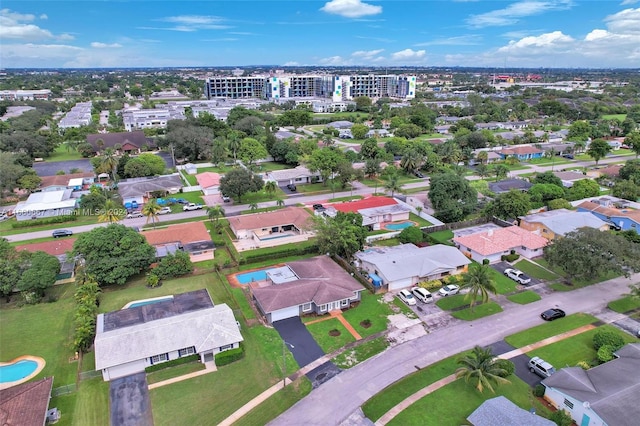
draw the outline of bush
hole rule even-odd
[[[488,265],[490,264],[490,260],[485,258],[484,260],[483,258],[482,264],[484,265]]]
[[[421,282],[418,286],[424,288],[428,290],[436,290],[442,287],[443,285],[441,281],[437,279],[435,280]]]
[[[178,251],[174,254],[169,254],[165,257],[161,259],[157,266],[153,270],[152,274],[157,275],[158,278],[163,279],[175,277],[192,273],[194,268],[188,253],[182,251]]]
[[[536,385],[533,391],[534,396],[539,397],[543,397],[545,393],[546,388],[544,385],[540,384]]]
[[[512,262],[516,260],[520,257],[520,255],[516,253],[511,253],[513,254],[506,255],[502,255],[501,258],[502,261]]]
[[[618,334],[614,332],[608,331],[603,330],[596,333],[593,338],[593,344],[595,349],[598,350],[603,346],[606,345],[610,346],[615,351],[621,348],[625,343],[623,338]]]
[[[415,226],[411,226],[402,230],[398,236],[398,239],[403,243],[410,243],[417,244],[423,241],[425,237],[425,235],[419,227]]]
[[[157,287],[160,283],[160,278],[154,273],[149,273],[146,278],[146,282],[147,286],[153,288]]]
[[[497,366],[505,371],[503,374],[500,374],[500,378],[501,377],[505,378],[511,375],[515,372],[515,365],[512,361],[504,359],[501,359],[496,361],[496,366]]]
[[[597,352],[597,357],[600,362],[603,363],[610,361],[614,359],[614,357],[613,353],[615,350],[612,346],[605,344],[600,347]]]
[[[309,254],[312,253],[318,253],[318,248],[314,243],[314,245],[298,247],[287,248],[283,250],[277,251],[276,250],[272,251],[254,254],[248,253],[243,253],[244,257],[240,259],[240,264],[248,264],[261,262],[263,261],[280,259],[285,257]]]
[[[244,357],[244,351],[242,345],[238,348],[237,348],[218,353],[215,356],[215,362],[217,366],[224,366],[241,359]]]
[[[573,422],[573,421],[570,415],[564,410],[557,410],[550,415],[549,420],[553,421],[554,422],[559,426],[571,426]]]
[[[58,216],[46,218],[30,220],[23,221],[19,221],[12,223],[12,228],[24,228],[28,227],[44,225],[60,223],[74,221],[78,219],[78,215],[61,215],[63,216]]]
[[[198,354],[194,354],[187,356],[183,357],[153,365],[145,368],[145,372],[149,373],[175,366],[189,363],[199,361],[200,358]]]
[[[583,370],[587,370],[591,368],[591,366],[589,363],[589,362],[582,360],[584,361],[579,361],[576,366],[577,366],[583,369]]]

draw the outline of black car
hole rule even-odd
[[[288,184],[287,187],[290,191],[295,192],[297,189],[295,184]]]
[[[566,315],[564,311],[560,309],[556,308],[552,308],[541,313],[541,318],[546,321],[552,321],[556,319],[562,318]]]
[[[424,178],[424,176],[421,172],[417,171],[416,173],[415,171],[415,176],[419,178]]]
[[[313,204],[313,209],[316,210],[324,210],[324,206],[321,204]]]
[[[52,234],[53,237],[56,238],[64,237],[73,235],[73,232],[69,230],[54,230]]]
[[[569,159],[574,159],[574,155],[572,154],[564,154],[563,157]]]

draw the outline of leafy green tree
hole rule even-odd
[[[56,257],[41,251],[37,251],[32,253],[28,260],[28,267],[21,275],[17,283],[16,288],[24,295],[27,300],[31,300],[30,294],[34,294],[37,301],[44,296],[46,290],[55,283],[56,277],[60,270],[60,263]]]
[[[354,124],[351,128],[351,132],[354,139],[365,139],[366,135],[369,130],[369,129],[366,125],[362,124]]]
[[[432,176],[429,194],[429,198],[434,208],[436,217],[445,222],[455,222],[461,220],[476,209],[477,203],[477,194],[476,190],[472,188],[466,179],[453,173],[445,173]]]
[[[141,234],[130,228],[119,224],[111,224],[106,227],[100,227],[79,235],[74,244],[73,255],[84,258],[87,274],[95,277],[100,286],[117,284],[122,286],[128,278],[145,270],[155,261],[155,249],[149,245]]]
[[[559,267],[566,275],[570,283],[574,280],[589,279],[600,277],[609,272],[627,276],[632,272],[640,272],[640,247],[628,241],[622,236],[589,228],[582,228],[576,231],[567,234],[564,238],[555,240],[553,244],[547,245],[544,249],[544,257],[552,267]]]
[[[133,178],[136,177],[142,177],[160,175],[164,173],[166,166],[165,162],[161,156],[149,153],[144,153],[133,158],[129,159],[124,167],[125,176]]]
[[[592,130],[592,126],[588,122],[579,120],[571,124],[567,137],[568,140],[587,140],[591,136]]]
[[[379,148],[376,139],[372,138],[364,140],[361,146],[361,150],[360,152],[362,157],[366,160],[366,159],[377,158],[379,153]]]
[[[562,180],[550,171],[541,173],[537,173],[531,182],[531,183],[536,184],[552,184],[563,188]]]
[[[226,195],[241,203],[243,197],[246,193],[259,191],[263,188],[264,182],[261,178],[250,171],[243,168],[236,168],[225,174],[220,180],[220,191]]]
[[[262,119],[256,116],[249,116],[241,119],[233,125],[233,129],[240,131],[249,136],[254,137],[258,137],[264,133],[264,123]]]
[[[263,144],[257,140],[252,138],[245,138],[240,142],[240,147],[238,151],[238,155],[243,162],[247,165],[251,165],[254,161],[268,157],[268,152]]]
[[[491,269],[489,265],[473,264],[469,268],[467,273],[463,274],[461,284],[462,282],[461,289],[466,288],[470,289],[464,299],[469,301],[472,310],[478,298],[480,298],[483,304],[489,302],[489,293],[497,294],[497,291],[491,273]]]
[[[399,181],[399,177],[396,175],[390,175],[385,184],[385,189],[389,191],[391,191],[391,197],[393,197],[394,196],[396,192],[398,192],[402,191],[402,186]]]
[[[158,204],[156,199],[151,199],[142,207],[141,212],[147,219],[146,223],[152,222],[154,229],[156,224],[159,219],[158,214],[162,207]]]
[[[530,196],[525,192],[514,190],[509,191],[509,192],[498,195],[495,200],[491,205],[489,212],[496,217],[503,219],[515,219],[526,214],[532,208]]]
[[[193,263],[191,262],[189,254],[181,250],[173,254],[169,254],[161,259],[157,266],[150,272],[155,275],[160,279],[164,279],[176,277],[192,273],[194,268]]]
[[[612,195],[621,198],[632,201],[636,201],[640,196],[640,186],[637,184],[629,180],[620,180],[615,183],[612,189]]]
[[[33,173],[25,173],[18,181],[19,188],[27,191],[32,192],[40,186],[42,180],[33,170]]]
[[[567,190],[567,198],[572,201],[590,197],[598,196],[600,193],[600,188],[599,184],[595,181],[591,179],[583,179],[577,181],[573,183],[572,187]]]
[[[381,170],[380,161],[374,158],[372,158],[365,161],[364,174],[371,179],[380,174]]]
[[[600,139],[594,139],[589,145],[587,151],[587,155],[594,159],[596,166],[599,160],[603,158],[610,152],[611,148],[606,140]]]
[[[508,167],[504,164],[496,164],[493,170],[496,177],[496,181],[498,181],[506,177],[510,171]]]
[[[640,131],[634,131],[629,133],[628,133],[624,141],[626,145],[630,147],[630,149],[634,151],[636,155],[636,160],[640,154]]]
[[[495,394],[494,386],[501,384],[505,384],[510,383],[507,379],[503,378],[504,370],[499,366],[498,359],[494,357],[491,348],[484,349],[476,345],[470,354],[464,356],[457,361],[460,366],[456,371],[456,377],[460,378],[464,378],[465,382],[472,383],[477,390],[482,393],[486,388]]]
[[[395,129],[394,134],[395,136],[410,139],[415,138],[419,136],[423,133],[423,129],[419,126],[410,122],[409,124],[404,124]]]
[[[566,410],[562,409],[563,410],[556,410],[550,415],[549,420],[553,421],[558,426],[570,426],[573,424],[573,420],[569,413],[568,414]]]
[[[323,148],[313,152],[310,157],[307,165],[310,171],[315,172],[319,172],[326,186],[328,179],[332,173],[337,173],[340,163],[345,161],[342,153],[338,150],[334,148]]]
[[[298,128],[312,123],[313,119],[313,116],[311,111],[304,109],[294,109],[292,110],[286,111],[278,117],[278,121],[281,126],[293,126],[294,128]]]
[[[640,185],[640,160],[627,160],[619,172],[619,177],[624,180],[629,180],[633,182],[638,185]]]
[[[79,201],[79,205],[81,209],[93,212],[99,211],[105,208],[107,197],[99,192],[93,192],[88,194],[84,194]]]
[[[357,111],[370,112],[372,105],[372,99],[366,96],[360,96],[354,98],[355,104],[356,102],[356,107]]]
[[[26,266],[30,254],[26,251],[19,252],[10,244],[8,240],[4,238],[0,238],[0,296],[6,298],[7,302],[9,301],[13,290],[19,280],[22,273]]]
[[[417,244],[424,241],[425,237],[424,233],[419,227],[415,226],[410,226],[403,229],[398,236],[399,241],[404,244],[408,243]]]
[[[211,162],[216,165],[223,163],[227,159],[228,155],[227,143],[224,138],[220,137],[214,139],[211,150],[210,155]]]
[[[323,216],[315,216],[313,219],[313,228],[317,236],[317,243],[321,253],[328,253],[332,255],[337,255],[349,261],[356,252],[361,250],[364,246],[367,233],[366,229],[362,225],[362,216],[357,213],[348,213],[338,212],[335,218],[330,218]]]
[[[553,184],[535,184],[529,189],[528,193],[532,201],[536,203],[546,203],[551,200],[565,197],[565,191],[563,187],[560,187]]]
[[[557,198],[559,199],[554,199],[549,201],[547,204],[548,209],[550,210],[567,209],[571,209],[572,205],[566,199],[562,198]]]

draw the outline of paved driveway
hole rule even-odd
[[[146,380],[146,374],[143,372],[110,381],[110,422],[111,426],[153,426],[153,421],[148,388]]]
[[[514,266],[506,262],[502,261],[491,265],[492,269],[493,268],[502,274],[503,274],[506,269],[510,268],[517,269],[517,264]],[[536,278],[530,276],[531,280],[532,281],[528,284],[523,286],[527,287],[535,285],[542,283],[542,281]]]
[[[299,317],[296,317],[274,322],[273,325],[284,341],[292,345],[288,347],[301,368],[309,364],[324,355],[324,352],[316,342]]]
[[[515,375],[529,385],[533,387],[541,382],[542,378],[534,373],[529,371],[528,363],[530,359],[529,355],[523,354],[510,359],[515,365]],[[502,340],[489,345],[493,350],[494,355],[500,355],[515,349],[515,348],[503,340]]]

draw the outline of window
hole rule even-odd
[[[548,233],[548,230],[545,228],[543,228],[542,231],[542,233]]]
[[[303,303],[302,310],[303,312],[307,312],[311,310],[312,306],[311,303],[305,303],[304,305]]]
[[[151,357],[151,363],[154,364],[166,361],[168,360],[168,354],[165,353],[163,354],[156,355]]]
[[[348,299],[344,299],[346,300],[342,300],[341,303],[342,306],[347,306],[349,304]]]
[[[220,347],[219,350],[220,352],[231,349],[234,347],[234,344],[228,344],[230,345],[225,345]]]
[[[319,309],[322,313],[323,312],[327,310],[327,305],[325,304],[323,305],[321,305]]]
[[[564,401],[564,405],[570,409],[573,409],[574,407],[574,403],[569,400],[565,398]]]
[[[195,352],[195,347],[193,346],[185,348],[179,350],[178,353],[179,357],[182,357],[196,353]]]

